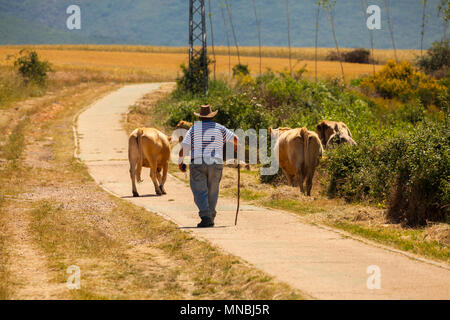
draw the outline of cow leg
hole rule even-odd
[[[306,181],[306,186],[307,196],[311,196],[312,183],[315,171],[315,168],[311,168],[307,174]]]
[[[283,169],[282,168],[283,175],[287,178],[288,182],[288,183],[291,187],[293,184],[293,180],[292,176],[287,173],[287,171],[286,171]]]
[[[168,173],[168,162],[164,164],[163,171],[162,179],[160,185],[160,189],[163,195],[168,193],[166,192],[164,186],[166,182]]]
[[[298,182],[300,189],[301,193],[304,194],[305,194],[304,185],[304,180],[305,178],[301,170],[299,170],[298,177]]]
[[[133,197],[139,197],[139,193],[137,192],[136,181],[136,170],[137,162],[138,160],[131,156],[129,160],[130,166],[130,171],[129,169],[132,186],[132,191]]]
[[[135,164],[131,163],[131,160],[130,162],[130,168],[129,173],[130,171],[130,176],[132,183],[132,191],[133,197],[139,197],[139,193],[137,192],[136,181],[136,168]]]
[[[162,178],[161,173],[162,169],[160,168],[158,168],[156,172],[156,177],[158,181],[159,185],[161,185]]]
[[[162,194],[160,188],[159,189],[159,184],[156,176],[157,170],[157,166],[156,162],[152,162],[154,163],[151,163],[150,177],[154,185],[155,191],[157,195],[161,195]]]

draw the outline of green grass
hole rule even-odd
[[[263,206],[289,211],[301,214],[312,214],[319,213],[327,211],[326,210],[315,205],[311,202],[301,202],[296,200],[288,199],[269,199],[271,200],[266,200],[262,202]]]
[[[358,235],[371,240],[409,252],[434,258],[445,261],[450,261],[450,249],[437,241],[424,241],[423,230],[418,229],[402,230],[397,231],[385,228],[370,228],[346,222],[339,222],[332,225],[353,234]]]
[[[266,196],[266,194],[262,192],[259,192],[244,188],[240,188],[242,189],[240,191],[241,199],[248,201],[252,201],[259,200]],[[237,196],[237,189],[235,188],[233,189],[229,189],[222,192],[223,195],[229,197],[233,197],[233,198]]]

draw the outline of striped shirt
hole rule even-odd
[[[223,146],[234,139],[235,135],[232,131],[223,126],[212,121],[199,121],[194,123],[194,124],[186,134],[182,143],[183,150],[184,150],[186,156],[190,150],[191,154],[191,162],[198,164],[205,163],[209,164],[216,163],[222,163],[223,155]]]

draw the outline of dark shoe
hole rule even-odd
[[[208,217],[201,217],[202,221],[196,226],[199,228],[209,228],[214,227],[214,222]]]

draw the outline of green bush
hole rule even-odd
[[[370,57],[370,51],[366,49],[362,48],[358,48],[360,49],[355,49],[350,51],[341,53],[342,57],[342,61],[352,63],[356,63],[367,64],[372,63],[372,61]],[[334,61],[339,61],[339,56],[336,51],[330,51],[327,56],[325,60]]]
[[[410,225],[422,225],[429,221],[439,221],[450,222],[450,129],[447,121],[440,123],[422,122],[405,140],[405,150],[397,165],[394,187],[390,198],[388,215],[396,221],[405,222]]]
[[[330,196],[340,196],[350,201],[368,200],[382,203],[386,201],[389,209],[388,214],[394,221],[401,222],[410,225],[421,225],[429,221],[443,221],[449,222],[450,188],[450,131],[448,125],[448,120],[437,122],[427,120],[416,126],[410,133],[397,135],[386,139],[383,134],[376,136],[368,136],[360,140],[357,147],[344,147],[331,151],[327,160],[328,186]]]
[[[18,69],[19,73],[23,76],[25,80],[41,85],[45,84],[48,76],[47,73],[53,70],[50,65],[47,61],[41,61],[35,51],[21,50],[18,56],[14,62],[14,66]]]
[[[190,66],[181,65],[182,72],[183,74],[181,78],[177,79],[177,84],[179,89],[181,90],[190,92],[194,94],[200,94],[204,93],[204,82],[205,76],[209,78],[209,65],[211,62],[209,58],[206,58],[206,76],[205,73],[205,61],[203,53],[193,60]]]
[[[234,77],[239,76],[245,76],[250,74],[250,72],[248,66],[249,65],[247,65],[238,64],[233,67],[233,75]]]
[[[417,62],[417,66],[426,73],[430,75],[436,76],[438,78],[442,78],[447,75],[450,64],[450,53],[449,40],[444,40],[440,42],[434,42],[431,47],[424,56],[418,58]]]
[[[175,126],[181,120],[193,122],[197,120],[193,113],[198,111],[200,105],[205,104],[210,104],[213,110],[220,110],[215,120],[229,128],[236,129],[240,128],[246,130],[251,128],[256,130],[269,127],[271,120],[270,114],[259,104],[246,93],[235,94],[223,81],[210,81],[210,90],[206,96],[193,95],[177,91],[172,95],[172,99],[162,106],[169,113],[168,125]]]
[[[382,70],[371,76],[364,79],[359,85],[368,93],[375,94],[387,99],[398,99],[403,102],[408,102],[415,99],[420,99],[421,103],[427,106],[433,104],[442,107],[442,95],[446,93],[446,88],[433,78],[429,77],[423,73],[415,69],[410,63],[405,61],[397,63],[391,59]]]

